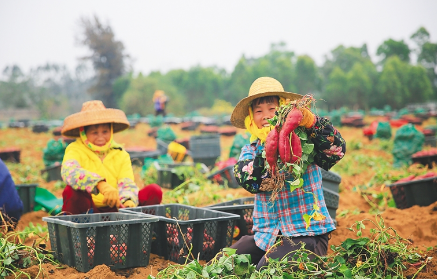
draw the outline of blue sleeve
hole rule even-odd
[[[0,158],[0,206],[3,210],[9,217],[15,218],[14,221],[18,221],[21,217],[23,209],[23,204],[21,200],[15,187],[15,184],[7,167]]]

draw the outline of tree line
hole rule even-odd
[[[407,104],[433,101],[437,101],[437,43],[431,42],[429,32],[423,27],[419,28],[410,38],[416,45],[412,48],[403,40],[386,39],[377,49],[376,58],[369,56],[366,43],[359,47],[346,47],[341,45],[330,51],[322,65],[318,66],[310,56],[296,54],[283,43],[272,44],[268,53],[259,57],[247,57],[243,54],[231,73],[217,67],[194,66],[187,70],[175,69],[165,73],[152,72],[147,75],[137,74],[129,66],[129,56],[125,52],[123,43],[117,40],[110,26],[101,23],[98,18],[89,19],[83,18],[81,22],[83,32],[80,42],[90,50],[90,55],[82,58],[82,62],[72,74],[64,66],[54,65],[45,65],[25,74],[16,66],[6,67],[3,72],[3,78],[0,82],[0,104],[1,108],[12,107],[37,107],[44,117],[62,117],[72,112],[79,111],[81,102],[91,99],[100,99],[109,107],[121,108],[128,114],[137,113],[144,116],[153,113],[152,95],[156,89],[164,90],[170,99],[167,110],[176,115],[183,115],[204,108],[210,108],[219,100],[223,100],[233,105],[246,96],[252,82],[257,78],[263,76],[274,77],[282,83],[285,90],[302,94],[313,94],[318,101],[316,106],[329,110],[345,107],[352,109],[368,110],[372,108],[383,108],[386,104],[395,109],[404,108]],[[57,108],[59,112],[55,112],[49,108]],[[412,62],[412,56],[418,57]]]

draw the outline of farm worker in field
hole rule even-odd
[[[129,123],[124,112],[117,109],[107,109],[101,101],[90,101],[83,104],[81,112],[70,115],[64,121],[62,136],[78,138],[66,148],[62,165],[61,174],[67,185],[63,193],[63,211],[69,214],[73,214],[109,212],[117,212],[119,207],[135,207],[139,205],[138,194],[138,188],[134,181],[134,176],[129,154],[122,147],[113,140],[113,134],[129,128]],[[157,200],[152,195],[150,199]],[[151,194],[159,195],[156,191]]]
[[[11,175],[7,167],[0,158],[0,210],[4,218],[0,217],[0,225],[4,227],[3,220],[9,225],[7,230],[11,230],[15,229],[17,223],[21,217],[23,210],[23,204],[15,187],[15,185]]]
[[[155,116],[157,116],[160,114],[162,114],[165,118],[166,114],[165,110],[168,99],[163,90],[156,90],[153,97],[153,100],[155,112]]]
[[[303,187],[291,191],[288,183],[294,180],[291,174],[285,177],[285,186],[280,189],[275,200],[270,200],[274,187],[266,181],[271,176],[265,166],[266,160],[263,153],[267,136],[273,127],[267,120],[275,116],[276,109],[287,101],[300,100],[303,96],[298,94],[285,92],[280,82],[272,78],[262,77],[253,82],[248,95],[237,104],[231,116],[231,123],[238,128],[246,128],[251,135],[250,144],[246,144],[242,149],[237,163],[234,167],[235,176],[239,184],[246,190],[255,195],[253,218],[253,235],[244,236],[231,247],[237,249],[237,254],[251,254],[251,258],[258,269],[267,264],[266,258],[280,258],[300,248],[299,242],[305,242],[305,248],[319,255],[327,255],[329,233],[336,229],[334,222],[329,215],[323,195],[321,168],[328,170],[342,158],[346,150],[346,143],[339,133],[326,118],[316,116],[306,107],[301,108],[302,118],[298,125],[303,127],[314,145],[314,163],[309,165],[303,175]],[[311,220],[309,227],[304,219],[304,214],[312,215],[315,201],[320,209],[321,215]],[[278,235],[284,236],[282,245],[273,248],[266,256],[266,252],[274,245]]]

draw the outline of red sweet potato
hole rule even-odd
[[[418,176],[411,180],[419,180],[433,177],[437,176],[437,174],[433,172],[429,172],[423,175]]]
[[[289,112],[284,123],[283,124],[281,132],[282,132],[287,136],[295,129],[296,129],[303,118],[303,114],[302,113],[299,109],[295,108]]]
[[[410,181],[414,179],[415,177],[414,173],[413,175],[411,175],[407,177],[400,179],[401,180],[396,181],[396,183],[400,183]]]
[[[276,169],[276,165],[278,157],[278,150],[279,134],[276,128],[274,128],[274,129],[270,131],[266,139],[265,149],[266,153],[266,159],[271,169],[273,177],[274,176]]]
[[[283,163],[290,163],[292,159],[290,142],[289,141],[289,134],[285,135],[284,129],[283,128],[279,134],[279,141],[278,145],[279,155]]]
[[[292,156],[291,163],[294,163],[302,158],[302,148],[300,139],[298,135],[293,131],[292,130],[291,137],[291,144]]]

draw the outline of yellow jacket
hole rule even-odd
[[[92,194],[94,204],[98,207],[103,207],[107,204],[103,204],[103,195],[99,193],[96,187],[98,183],[103,180],[119,190],[120,200],[122,204],[127,200],[131,200],[138,206],[138,188],[134,181],[133,171],[129,154],[120,147],[112,147],[106,156],[103,161],[79,139],[67,146],[62,165],[62,170],[61,172],[63,180],[75,190],[85,190]]]

